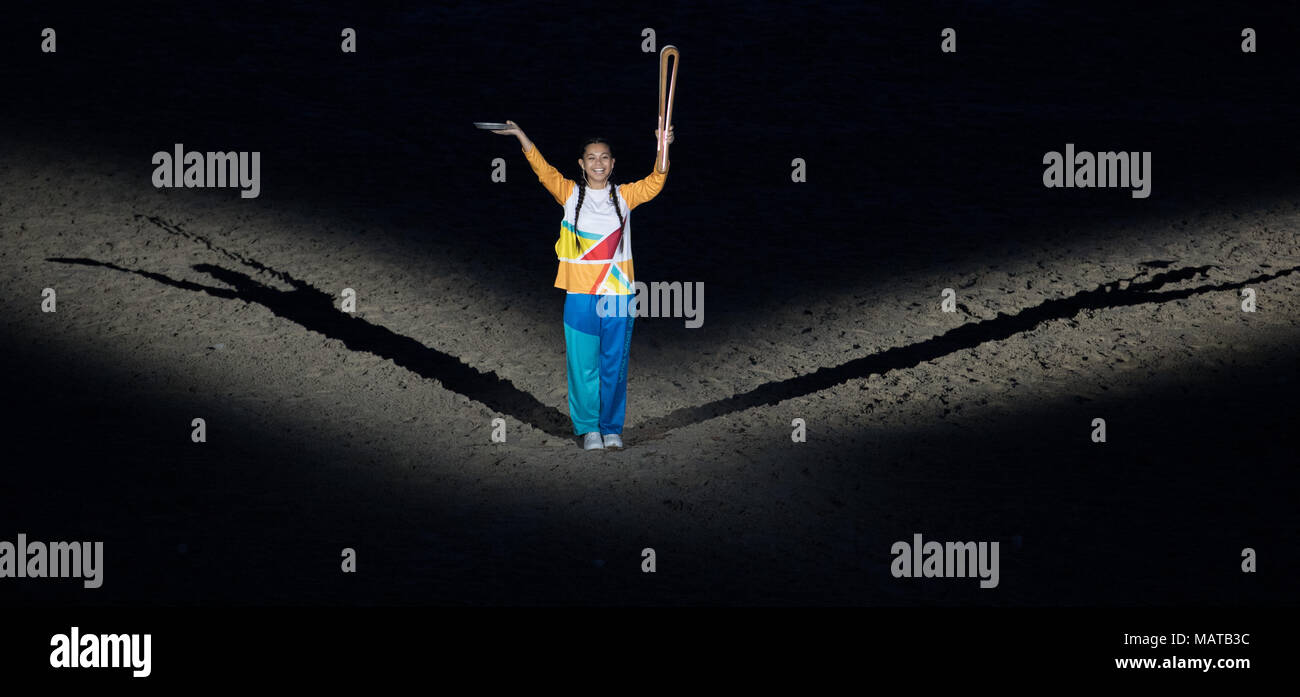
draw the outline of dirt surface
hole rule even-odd
[[[132,173],[65,159],[58,151],[7,141],[0,190],[8,192],[3,211],[4,322],[15,379],[53,392],[9,397],[44,406],[34,426],[49,431],[27,464],[39,467],[22,495],[25,530],[57,530],[73,508],[112,541],[107,584],[95,601],[372,602],[950,602],[1247,602],[1259,593],[1235,578],[1236,553],[1292,514],[1268,506],[1290,466],[1264,437],[1285,434],[1294,414],[1252,404],[1294,404],[1300,212],[1292,201],[1269,201],[1091,233],[1085,246],[1063,230],[1007,258],[958,264],[942,273],[898,267],[896,280],[809,298],[796,294],[754,322],[709,322],[691,331],[678,319],[645,319],[634,333],[625,451],[582,452],[567,432],[560,290],[499,302],[486,278],[457,267],[413,231],[361,231],[308,215],[249,209],[226,196],[123,188]],[[888,574],[889,546],[917,531],[935,539],[1001,540],[1003,571],[996,600],[966,582],[902,584]],[[353,582],[335,571],[341,547],[357,548],[363,573]],[[208,443],[188,443],[193,417],[207,419]],[[359,293],[355,316],[337,310],[344,286]],[[638,572],[644,546],[657,551],[657,574]],[[56,314],[37,311],[45,287],[58,290]],[[938,311],[944,287],[957,290],[959,312]],[[1090,442],[1093,417],[1107,418],[1108,442]],[[1241,311],[1241,288],[1255,290],[1258,312]],[[490,442],[495,417],[505,418],[507,443]],[[807,422],[808,442],[791,442],[795,417]]]

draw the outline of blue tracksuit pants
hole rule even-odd
[[[602,313],[600,304],[601,295],[567,292],[564,310],[564,317],[568,383],[568,403],[575,434],[597,431],[603,434],[621,434],[625,418],[627,367],[634,316],[634,312],[618,312],[616,303],[609,302],[617,296],[608,296]]]

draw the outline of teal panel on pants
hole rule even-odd
[[[569,411],[576,435],[599,430],[600,400],[600,382],[599,378],[600,356],[600,336],[583,332],[572,327],[566,322],[564,330],[565,334]]]

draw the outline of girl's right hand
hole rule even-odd
[[[523,135],[522,129],[514,122],[510,120],[505,121],[510,127],[506,129],[494,130],[492,132],[497,134],[508,135],[514,135],[522,137]]]

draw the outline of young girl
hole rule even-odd
[[[583,436],[583,449],[623,448],[621,437],[625,415],[627,364],[633,320],[630,312],[611,311],[609,306],[626,307],[622,302],[599,302],[603,295],[634,295],[630,229],[631,209],[657,196],[666,181],[667,163],[659,170],[662,153],[657,153],[652,174],[632,184],[616,185],[611,182],[615,161],[609,143],[598,137],[585,142],[578,162],[582,175],[579,183],[565,178],[547,162],[515,122],[508,120],[509,128],[492,132],[517,136],[538,179],[564,209],[559,240],[554,247],[560,264],[554,286],[567,290],[564,312],[569,408],[575,434]],[[673,143],[673,127],[669,125],[665,140]],[[662,126],[654,132],[659,144]]]

